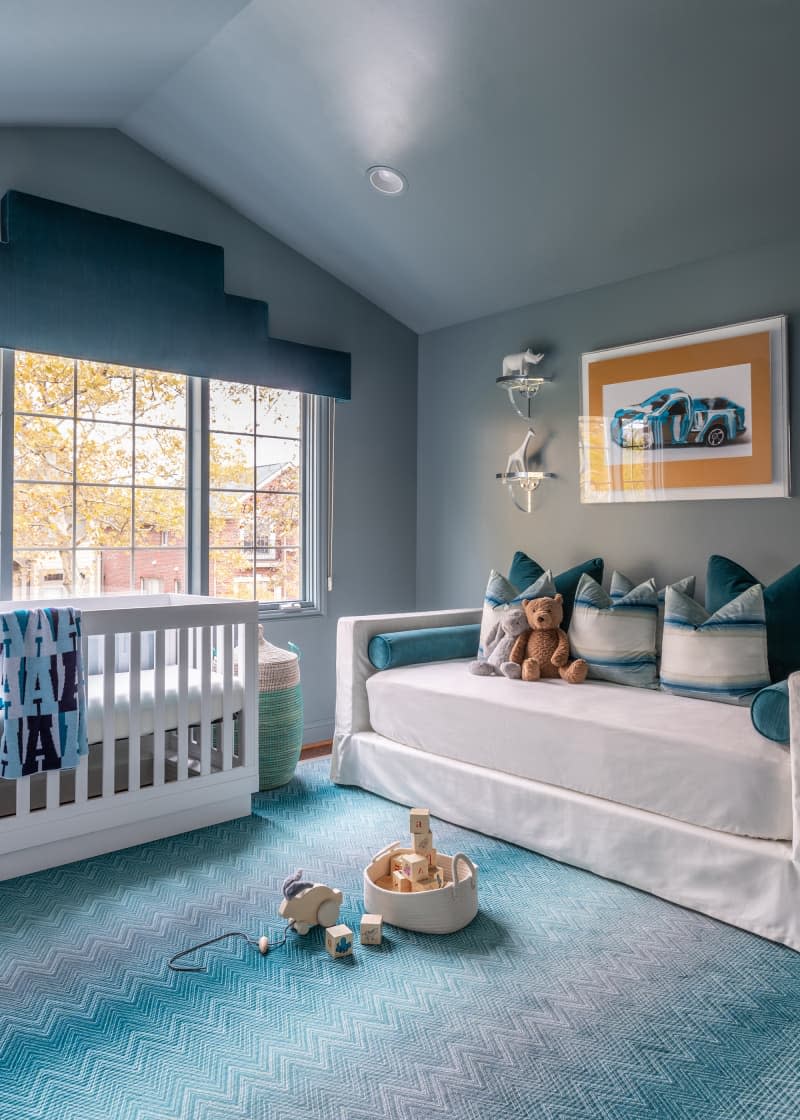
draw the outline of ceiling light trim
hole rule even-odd
[[[397,197],[407,191],[408,183],[404,174],[395,168],[384,164],[376,164],[367,169],[366,174],[371,187],[378,193],[388,197]]]

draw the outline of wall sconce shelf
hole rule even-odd
[[[544,479],[557,477],[553,474],[546,472],[516,471],[496,473],[496,479],[507,485],[515,506],[524,513],[532,513],[532,504],[533,494]],[[519,487],[520,494],[524,496],[524,504],[520,504],[514,487]]]

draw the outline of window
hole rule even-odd
[[[302,403],[299,394],[213,381],[210,386],[209,417],[209,588],[210,594],[259,599],[264,602],[299,601],[302,597],[302,547],[303,523],[302,500]]]
[[[311,611],[321,606],[321,545],[324,527],[320,509],[325,402],[296,393],[22,352],[4,351],[2,401],[3,478],[13,477],[13,488],[3,485],[0,507],[0,577],[3,598],[48,598],[133,591],[185,590],[261,601],[264,614],[288,602]]]

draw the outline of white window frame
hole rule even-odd
[[[333,404],[328,398],[301,394],[301,585],[304,595],[298,600],[259,603],[259,614],[263,620],[302,615],[323,615],[326,609],[326,574],[329,556],[329,484],[332,450],[330,433]],[[208,462],[209,446],[209,379],[187,376],[186,557],[186,584],[191,593],[207,595],[209,586],[209,506],[210,496]],[[13,496],[14,460],[14,350],[2,349],[0,353],[0,599],[13,599]]]

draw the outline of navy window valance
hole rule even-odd
[[[269,337],[267,305],[263,302],[227,294],[224,289],[224,255],[221,247],[11,190],[0,203],[0,347],[222,379],[350,399],[350,354]]]

